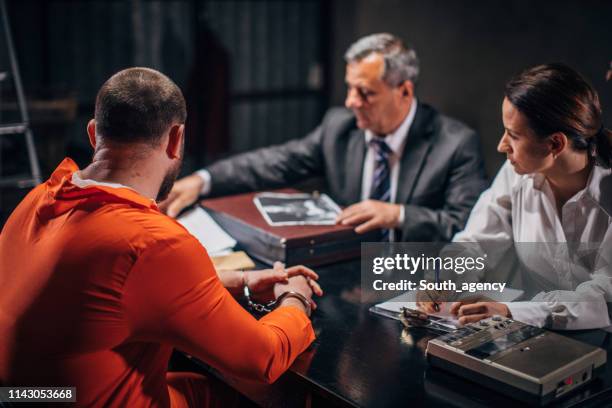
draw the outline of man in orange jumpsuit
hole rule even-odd
[[[312,293],[320,294],[315,273],[304,267],[282,268],[246,274],[238,272],[218,276],[204,248],[180,224],[159,212],[155,201],[166,197],[179,171],[183,147],[185,103],[178,86],[158,71],[135,67],[117,73],[102,86],[96,100],[95,119],[88,124],[88,134],[95,151],[91,165],[80,171],[71,159],[65,159],[46,182],[34,188],[12,213],[0,237],[0,386],[74,386],[78,406],[174,406],[219,403],[213,391],[207,390],[205,377],[172,375],[165,377],[169,357],[174,347],[199,358],[227,375],[272,382],[281,375],[315,338],[308,315]],[[257,292],[268,289],[277,297],[287,291],[279,307],[258,321],[242,308],[223,285],[238,293],[245,283]]]

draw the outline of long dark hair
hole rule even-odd
[[[571,140],[573,149],[587,151],[593,159],[595,164],[607,168],[612,167],[612,132],[604,127],[602,120],[602,114],[598,95],[591,85],[577,72],[564,64],[554,63],[529,68],[510,80],[506,85],[505,96],[526,118],[531,128],[538,137],[542,139],[556,132],[562,132]]]

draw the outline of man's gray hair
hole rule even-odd
[[[344,58],[347,63],[358,62],[374,53],[381,54],[384,60],[384,71],[382,79],[390,86],[397,86],[407,80],[409,80],[416,85],[419,73],[419,61],[414,49],[405,47],[400,39],[388,33],[376,33],[361,38],[351,45],[346,52]]]

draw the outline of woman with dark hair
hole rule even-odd
[[[604,127],[598,95],[581,75],[563,64],[548,64],[530,68],[509,81],[506,86],[502,109],[504,132],[497,149],[508,158],[489,189],[482,194],[471,214],[465,229],[454,237],[455,242],[491,243],[509,250],[514,247],[523,274],[537,294],[530,302],[499,303],[495,302],[453,303],[450,309],[462,323],[473,322],[492,315],[504,315],[535,325],[566,329],[605,327],[612,325],[607,303],[612,301],[612,176],[612,132]]]

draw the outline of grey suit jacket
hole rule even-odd
[[[457,231],[462,230],[473,205],[487,184],[477,134],[460,122],[437,113],[434,109],[424,104],[418,104],[413,124],[410,128],[401,160],[396,202],[405,206],[405,221],[396,231],[397,239],[403,241],[449,241]],[[320,125],[306,137],[279,145],[258,149],[220,161],[207,168],[212,178],[211,195],[221,195],[288,186],[312,177],[323,176],[327,182],[329,195],[340,205],[349,205],[361,200],[362,170],[366,149],[364,131],[357,128],[353,113],[343,108],[333,108],[328,111]]]

